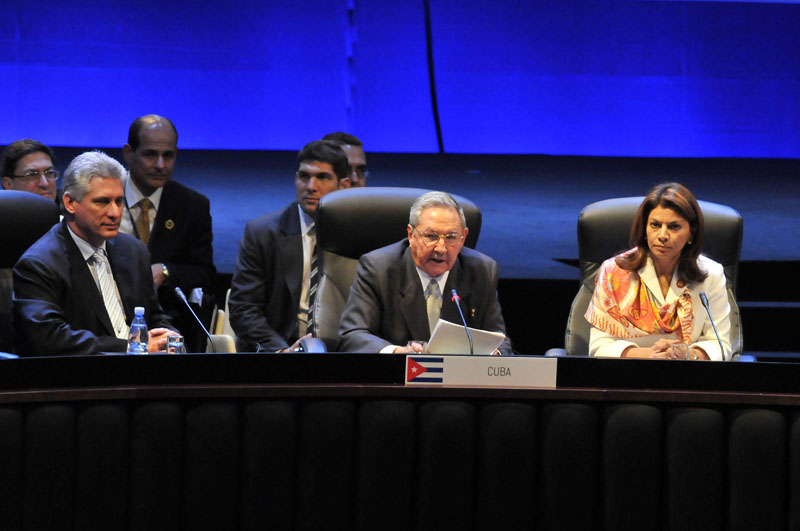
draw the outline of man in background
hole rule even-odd
[[[2,188],[8,190],[14,190],[31,192],[54,201],[56,200],[56,183],[59,173],[54,167],[54,157],[52,149],[36,140],[28,139],[22,139],[9,144],[5,149],[0,157],[0,171],[2,175]]]
[[[206,335],[173,290],[178,287],[191,299],[194,288],[202,288],[202,298],[195,298],[195,302],[202,303],[194,308],[207,327],[210,323],[214,304],[213,288],[216,271],[213,263],[212,226],[209,200],[203,195],[171,179],[177,156],[177,131],[173,123],[165,117],[151,114],[136,119],[130,126],[127,143],[123,148],[123,156],[129,168],[129,178],[125,184],[125,209],[119,231],[136,236],[147,246],[151,256],[151,269],[161,305],[174,319],[179,328],[183,330],[188,351],[205,352]]]
[[[347,156],[350,169],[349,176],[351,187],[362,187],[366,186],[366,181],[369,174],[363,144],[358,138],[350,134],[342,132],[334,132],[324,136],[323,139],[334,142],[341,146]]]
[[[280,210],[247,222],[241,242],[229,298],[230,321],[237,338],[237,351],[262,351],[275,352],[295,349],[300,339],[311,332],[313,316],[308,315],[316,286],[315,234],[314,217],[320,199],[327,194],[350,185],[347,156],[339,145],[329,141],[321,140],[309,143],[298,153],[295,183],[297,200]]]

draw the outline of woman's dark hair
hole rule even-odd
[[[703,215],[695,197],[687,188],[677,182],[659,184],[651,189],[641,204],[636,214],[631,231],[629,243],[631,247],[636,247],[636,251],[622,254],[616,260],[617,265],[626,270],[636,270],[644,266],[650,252],[648,244],[646,231],[649,215],[655,207],[669,208],[684,218],[690,223],[691,237],[682,250],[677,267],[678,278],[685,283],[702,281],[707,277],[707,273],[701,270],[697,264],[697,259],[701,252],[703,246],[704,224]]]

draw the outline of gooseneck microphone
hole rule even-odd
[[[466,322],[464,315],[460,306],[461,297],[457,294],[456,289],[452,289],[452,296],[451,300],[455,303],[457,307],[467,336],[469,341],[470,351],[470,355],[473,355],[474,351],[473,346],[473,341]]]
[[[700,295],[701,302],[707,312],[717,339],[721,350],[721,354],[724,361],[724,349],[719,335],[712,315],[710,311],[709,302],[705,292],[701,292]]]
[[[183,302],[189,310],[196,320],[200,327],[206,335],[209,340],[213,353],[217,353],[216,352],[215,346],[211,335],[202,322],[191,307],[185,295],[180,287],[175,287],[174,290],[175,292]]]

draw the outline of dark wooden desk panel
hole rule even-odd
[[[621,402],[627,401],[650,402],[770,405],[800,406],[800,363],[736,363],[558,358],[557,389],[508,389],[425,387],[404,387],[404,356],[365,354],[199,354],[195,355],[107,356],[26,358],[0,361],[0,403],[59,400],[77,400],[212,397],[268,397],[329,396],[333,397],[456,398],[540,400],[571,400]]]
[[[790,364],[558,359],[558,389],[501,389],[403,386],[404,357],[387,355],[224,355],[115,356],[5,360],[0,363],[0,449],[0,518],[5,528],[202,529],[298,528],[377,529],[471,528],[602,529],[681,529],[797,529],[800,513],[800,423],[800,393],[795,392],[799,366]]]

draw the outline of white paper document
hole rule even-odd
[[[470,354],[469,341],[463,325],[452,323],[443,319],[439,319],[428,343],[427,353],[436,354]],[[493,353],[500,345],[506,336],[502,333],[469,328],[473,340],[474,354],[479,355],[488,355]]]

